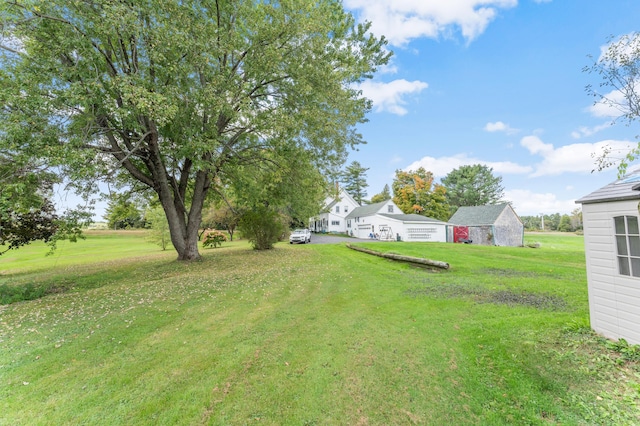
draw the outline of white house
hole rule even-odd
[[[640,344],[640,223],[639,212],[640,190],[640,169],[576,201],[582,205],[591,327],[597,332],[609,338],[616,339],[624,338],[631,344]]]
[[[342,188],[336,199],[330,197],[325,200],[325,207],[320,214],[309,219],[309,228],[314,232],[339,233],[345,233],[354,237],[363,239],[376,238],[389,241],[438,242],[447,242],[448,224],[439,220],[416,214],[404,214],[392,200],[361,206]]]
[[[316,216],[309,219],[309,228],[312,232],[333,233],[347,233],[346,222],[346,217],[356,208],[361,206],[343,189],[341,189],[337,198],[329,197],[325,199],[323,210]]]

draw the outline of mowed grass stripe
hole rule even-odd
[[[597,400],[605,386],[593,382],[599,373],[586,366],[574,368],[583,348],[562,333],[567,324],[587,321],[583,253],[570,242],[557,249],[514,249],[437,244],[378,244],[374,247],[451,262],[451,272],[433,272],[354,252],[342,246],[276,246],[276,250],[261,253],[249,250],[245,242],[204,251],[204,261],[185,265],[165,257],[110,264],[91,264],[85,278],[97,285],[0,308],[0,424],[371,424],[583,424],[605,417],[605,408],[615,404],[617,419],[633,419],[635,405],[614,398]],[[568,303],[565,309],[555,311],[534,306],[487,303],[469,295],[419,293],[429,286],[476,286],[484,291],[505,290],[557,295]],[[613,361],[605,373],[611,378],[605,390],[612,391],[612,378],[620,372]],[[613,389],[620,393],[631,389],[621,380]],[[41,272],[46,280],[56,268]],[[633,375],[632,366],[621,372]],[[582,268],[572,267],[582,259]]]

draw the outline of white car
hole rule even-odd
[[[309,229],[296,229],[291,233],[289,238],[290,244],[297,243],[301,243],[303,244],[312,242],[311,241],[311,233]]]

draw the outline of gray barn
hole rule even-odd
[[[453,242],[464,242],[471,240],[473,244],[505,246],[522,246],[524,242],[524,225],[509,203],[493,205],[460,207],[448,222],[454,226],[453,237]]]

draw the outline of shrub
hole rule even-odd
[[[265,250],[272,249],[274,244],[282,238],[285,232],[288,221],[281,215],[277,212],[266,207],[262,206],[244,213],[240,221],[240,228],[243,234],[253,246],[254,250]]]
[[[206,230],[203,236],[203,247],[206,248],[212,247],[215,248],[221,246],[222,242],[226,242],[227,238],[225,234],[221,231],[215,230]]]

